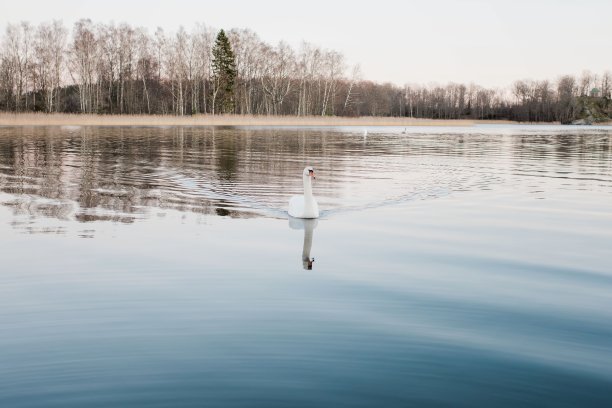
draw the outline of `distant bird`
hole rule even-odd
[[[313,195],[312,190],[312,181],[315,177],[314,169],[311,167],[306,167],[303,172],[303,177],[304,195],[292,197],[289,202],[289,216],[297,218],[319,218],[319,213],[318,204]]]
[[[406,128],[404,128],[404,131],[403,129],[402,134],[406,134]]]

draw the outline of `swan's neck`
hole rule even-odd
[[[313,198],[312,189],[312,184],[311,177],[306,175],[304,177],[303,175],[304,194],[305,202],[312,199]]]

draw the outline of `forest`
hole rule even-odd
[[[273,46],[261,40],[256,33],[248,29],[215,30],[203,24],[169,33],[160,28],[151,34],[144,28],[121,24],[103,24],[82,18],[69,30],[61,21],[54,21],[33,25],[27,22],[9,24],[0,36],[0,112],[48,112],[114,114],[163,114],[168,115],[225,114],[321,116],[387,116],[441,119],[504,119],[527,122],[553,122],[570,123],[580,120],[587,123],[610,120],[612,113],[612,74],[608,71],[598,74],[585,71],[579,76],[568,75],[550,80],[519,80],[507,88],[487,88],[474,84],[416,85],[409,82],[403,85],[373,82],[362,77],[359,65],[349,67],[342,53],[305,42],[295,49],[283,41]]]

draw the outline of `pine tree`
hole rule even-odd
[[[213,99],[212,103],[213,113],[216,111],[222,113],[231,113],[234,109],[234,92],[236,76],[236,68],[235,57],[228,38],[222,29],[218,34],[212,51],[213,57],[212,65],[213,77]],[[218,105],[217,109],[214,105]]]

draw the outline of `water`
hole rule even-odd
[[[0,407],[213,406],[309,407],[502,406],[611,406],[612,394],[612,132],[610,128],[484,126],[473,128],[410,128],[370,128],[365,137],[362,129],[70,127],[0,128]],[[291,194],[300,194],[302,168],[312,164],[318,173],[314,188],[323,216],[316,221],[287,220],[286,204]]]

